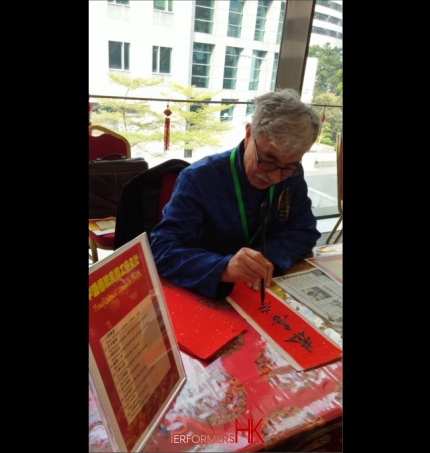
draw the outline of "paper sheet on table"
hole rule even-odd
[[[342,286],[317,268],[306,271],[289,274],[273,278],[272,282],[276,284],[290,295],[320,316],[338,333],[342,335],[343,321],[343,311]]]
[[[170,285],[164,284],[162,279],[162,286],[176,338],[181,348],[185,351],[201,359],[209,359],[246,329],[245,324],[241,324],[224,313],[204,305],[204,297],[187,289],[174,285]]]
[[[109,217],[102,219],[89,219],[89,228],[92,232],[98,236],[116,232],[115,231],[116,219],[115,217]]]
[[[315,267],[321,270],[335,281],[341,285],[343,284],[343,275],[342,270],[343,258],[343,254],[343,253],[325,256],[318,256],[306,259],[306,261],[313,265]]]
[[[115,231],[114,227],[113,229],[101,230],[93,230],[93,233],[98,236],[104,235],[112,233],[116,232]]]
[[[342,350],[299,315],[290,308],[275,294],[267,290],[264,305],[261,304],[260,293],[248,288],[245,282],[235,283],[233,291],[226,298],[232,305],[297,371],[313,368],[342,357]]]

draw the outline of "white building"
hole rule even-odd
[[[169,80],[185,86],[191,85],[221,92],[213,97],[213,101],[250,101],[257,95],[274,89],[278,64],[282,29],[286,4],[286,0],[247,0],[243,1],[211,0],[200,1],[192,0],[89,0],[89,93],[93,95],[128,96],[147,98],[166,98],[161,93],[166,91]],[[333,46],[342,46],[342,1],[331,1],[317,0],[310,44],[324,45],[327,41]],[[154,78],[164,81],[160,85],[135,90],[131,93],[125,93],[123,87],[111,82],[108,76],[108,72],[124,74],[147,79]],[[311,62],[302,92],[306,103],[311,101],[316,64]],[[239,104],[234,107],[234,117],[244,118],[252,112],[246,104]],[[233,110],[226,115],[233,117]]]
[[[310,39],[310,46],[316,45],[323,46],[328,42],[333,47],[337,47],[342,48],[343,21],[342,0],[317,0],[315,7],[314,18],[312,26],[312,31]]]

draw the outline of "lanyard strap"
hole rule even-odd
[[[261,228],[261,225],[250,241],[249,234],[243,201],[241,191],[240,184],[234,162],[234,158],[236,150],[236,146],[232,151],[230,155],[230,162],[231,170],[234,182],[236,195],[238,203],[242,226],[243,229],[245,242],[248,247],[251,245]],[[269,207],[271,206],[273,197],[274,189],[274,185],[271,185],[269,191]],[[269,210],[268,208],[265,219],[265,223],[267,223],[269,214],[268,215]]]

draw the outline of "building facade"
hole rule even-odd
[[[191,85],[217,92],[211,100],[224,102],[241,101],[250,102],[255,96],[275,88],[284,18],[287,0],[117,0],[89,0],[89,93],[93,95],[125,96],[124,87],[113,83],[108,76],[109,73],[126,74],[134,78],[155,79],[162,81],[158,85],[134,90],[130,96],[145,98],[162,98],[170,81],[185,86]],[[332,46],[342,46],[342,1],[316,0],[310,45],[324,45],[327,41]],[[311,102],[316,63],[311,61],[307,67],[303,90],[304,102]],[[234,116],[243,118],[252,113],[252,105],[239,104],[228,111],[224,111],[221,119],[232,120]]]

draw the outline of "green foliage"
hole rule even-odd
[[[175,83],[170,83],[170,93],[162,93],[166,98],[166,104],[171,98],[188,100],[194,102],[173,102],[168,105],[172,113],[170,120],[170,143],[182,145],[187,149],[210,146],[217,146],[222,135],[232,127],[229,123],[221,122],[219,117],[216,113],[228,108],[232,105],[205,103],[223,90],[211,91],[197,88],[193,85],[185,86]],[[90,121],[94,124],[100,124],[110,128],[125,136],[130,143],[131,147],[155,141],[162,143],[164,139],[164,130],[165,116],[163,112],[155,112],[147,102],[127,99],[100,98],[98,104],[93,110]],[[125,88],[125,98],[135,89],[160,84],[159,80],[140,78],[132,78],[127,75],[109,74],[111,80]]]
[[[342,49],[337,47],[331,48],[329,43],[326,43],[323,47],[319,46],[312,46],[309,48],[308,57],[316,57],[318,60],[315,85],[314,86],[314,97],[318,96],[323,93],[331,92],[338,96],[342,96]]]
[[[335,144],[332,139],[332,131],[330,123],[326,123],[325,121],[322,127],[321,134],[320,143],[332,146],[336,145]]]
[[[318,62],[314,87],[314,93],[313,104],[324,105],[328,107],[313,107],[322,115],[324,112],[325,117],[319,137],[318,142],[333,146],[336,142],[336,134],[342,131],[342,108],[333,108],[329,106],[342,105],[343,89],[342,49],[337,47],[331,48],[329,42],[322,46],[312,46],[309,48],[308,57],[316,57]]]
[[[100,98],[97,105],[93,110],[91,116],[91,123],[103,125],[116,131],[126,137],[132,147],[142,143],[146,143],[154,140],[153,134],[159,131],[160,125],[164,124],[164,115],[153,111],[147,102],[123,99]],[[159,80],[143,78],[132,78],[128,75],[108,73],[108,76],[113,82],[124,87],[124,93],[125,99],[134,90],[159,84]]]
[[[342,100],[343,98],[343,69],[339,69],[338,74],[337,74],[340,80],[336,88],[336,92],[339,93],[339,96]]]
[[[232,104],[221,104],[204,102],[210,100],[217,94],[224,90],[212,91],[198,88],[194,85],[185,86],[177,83],[171,82],[169,92],[163,92],[162,95],[169,99],[183,99],[191,102],[173,102],[168,105],[172,112],[170,125],[171,129],[170,136],[170,140],[172,144],[181,144],[187,149],[193,149],[208,146],[218,146],[220,137],[227,131],[231,130],[231,124],[220,121],[220,116],[215,113],[229,108]]]
[[[320,143],[331,145],[334,145],[336,141],[336,133],[342,131],[342,108],[338,107],[331,107],[329,106],[341,105],[341,98],[332,93],[322,93],[313,100],[315,104],[325,105],[328,107],[321,107],[315,106],[314,109],[318,112],[325,115],[325,119],[322,125],[322,132],[319,138]]]

